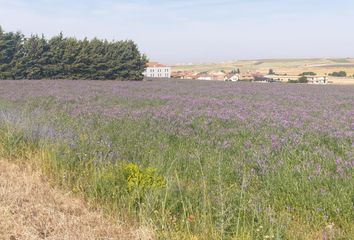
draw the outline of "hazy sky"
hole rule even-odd
[[[82,38],[86,36],[90,38],[95,37],[118,40],[125,39],[132,39],[138,44],[141,51],[147,54],[150,59],[159,61],[163,63],[195,63],[242,59],[309,57],[354,57],[354,0],[196,0],[133,0],[129,1],[117,0],[0,0],[0,24],[7,31],[21,30],[26,35],[33,33],[44,33],[48,38],[62,31],[65,35]]]

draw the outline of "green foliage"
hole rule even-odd
[[[334,72],[329,74],[330,76],[337,77],[346,77],[347,75],[348,74],[344,71],[340,71],[338,72]]]
[[[288,83],[308,83],[308,80],[306,76],[302,76],[297,80],[290,80],[289,78]]]
[[[43,36],[33,35],[28,38],[19,33],[5,32],[0,28],[0,79],[97,79],[142,80],[143,76],[142,73],[146,67],[147,58],[139,52],[137,45],[131,40],[110,42],[97,39],[89,40],[78,40],[74,38],[65,38],[62,33],[47,40]]]
[[[297,134],[300,129],[290,127],[282,128],[266,121],[253,129],[236,120],[230,121],[200,118],[180,125],[174,122],[146,117],[134,118],[115,118],[91,115],[73,116],[58,106],[64,103],[53,97],[42,97],[35,100],[24,99],[10,104],[0,104],[1,109],[8,117],[0,119],[0,157],[31,162],[42,168],[52,182],[95,201],[112,215],[124,219],[135,219],[153,226],[161,239],[309,239],[330,238],[331,234],[335,234],[335,239],[354,239],[353,210],[354,185],[351,166],[347,167],[347,177],[341,177],[336,162],[341,159],[350,164],[352,153],[352,140],[350,136],[338,137],[311,130]],[[112,98],[109,102],[106,98],[103,105],[120,102],[127,109],[131,109],[130,102]],[[146,99],[135,99],[134,105],[151,106],[157,102],[151,101],[146,105]],[[274,134],[277,138],[286,140],[278,148],[270,139]],[[44,132],[52,136],[53,140],[35,132]],[[289,141],[286,136],[296,135],[296,141]],[[334,225],[335,233],[327,227]],[[296,102],[287,103],[293,107]],[[97,101],[96,97],[89,100]]]
[[[163,188],[166,187],[166,181],[164,177],[157,174],[157,169],[149,167],[150,168],[142,169],[135,163],[129,163],[124,166],[123,170],[128,193],[129,193],[130,197],[131,198],[136,209],[140,209],[142,204],[144,203],[145,197],[149,191],[150,193]]]
[[[240,70],[239,67],[236,71],[236,69],[234,69],[229,73],[232,74],[240,74]]]
[[[271,75],[275,75],[275,73],[273,69],[269,69],[269,70],[268,74]]]
[[[306,76],[303,76],[299,78],[298,82],[301,83],[308,83],[308,80]]]
[[[25,37],[19,33],[7,33],[1,32],[0,37],[0,79],[3,78],[13,78],[16,76],[18,67],[16,63],[16,59],[21,55],[23,39]]]
[[[314,72],[303,72],[303,73],[298,76],[314,76],[318,75]]]
[[[128,191],[131,192],[137,191],[141,192],[145,192],[149,190],[152,190],[161,188],[166,186],[166,181],[163,176],[159,176],[157,173],[157,169],[153,168],[150,168],[142,169],[135,163],[128,163],[124,168],[126,178],[127,182]]]

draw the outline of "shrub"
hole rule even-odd
[[[347,75],[348,74],[344,71],[340,71],[338,72],[334,72],[328,75],[335,77],[346,77]]]
[[[310,76],[316,76],[317,74],[313,72],[304,72],[299,75],[300,76],[307,76],[305,75]]]
[[[308,83],[308,81],[307,77],[303,76],[299,78],[298,82],[301,83]]]
[[[166,185],[166,181],[163,176],[158,175],[157,173],[157,169],[153,168],[151,168],[141,169],[137,164],[133,163],[128,163],[124,168],[125,175],[127,183],[127,188],[129,192],[139,192],[139,194],[144,193],[149,190],[154,190],[165,187]]]

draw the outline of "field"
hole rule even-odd
[[[194,65],[177,66],[173,67],[173,71],[182,71],[187,70],[199,72],[224,70],[225,71],[230,71],[239,68],[243,72],[251,71],[252,72],[259,72],[264,74],[268,73],[269,69],[272,69],[279,74],[298,75],[304,72],[314,72],[319,75],[323,75],[340,71],[346,71],[349,77],[347,78],[332,78],[329,80],[336,84],[354,84],[354,59],[350,58],[345,58],[343,59],[275,59],[253,60],[249,60],[231,61],[229,62]]]
[[[319,86],[296,84],[270,84],[186,81],[182,80],[139,82],[95,81],[54,81],[0,81],[0,157],[17,162],[27,163],[43,172],[53,184],[95,203],[114,219],[150,229],[160,239],[354,239],[354,132],[354,86],[325,85]]]

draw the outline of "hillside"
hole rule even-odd
[[[245,60],[233,61],[218,63],[211,63],[192,65],[173,66],[173,71],[194,71],[199,72],[218,71],[222,70],[226,71],[230,71],[234,69],[239,69],[243,72],[253,72],[268,73],[269,69],[273,69],[276,73],[280,74],[297,75],[304,72],[314,72],[320,75],[328,74],[337,71],[346,71],[349,77],[354,75],[354,58],[344,58],[342,59],[274,59],[252,60]],[[333,79],[335,83],[354,83],[354,79],[352,78]]]

